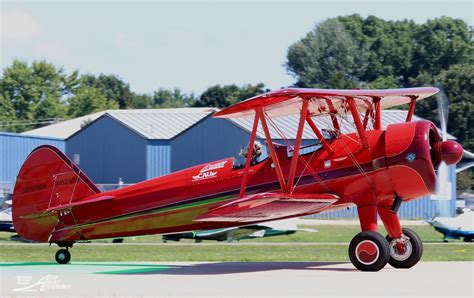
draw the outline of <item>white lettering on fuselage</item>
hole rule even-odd
[[[192,176],[193,180],[194,181],[207,179],[217,177],[217,172],[213,172],[211,171],[209,172],[204,172],[197,174],[199,175]]]
[[[205,167],[200,170],[201,173],[206,172],[212,170],[223,168],[227,162],[228,161],[224,161],[222,162],[221,162],[213,164],[209,164],[205,166]]]
[[[200,170],[199,174],[192,176],[192,181],[196,181],[208,179],[217,177],[218,172],[212,170],[215,170],[223,168],[225,168],[224,167],[227,162],[228,161],[223,161],[213,164],[209,164],[204,167]]]

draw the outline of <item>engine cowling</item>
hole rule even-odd
[[[411,122],[394,124],[388,126],[385,135],[387,166],[389,170],[391,180],[396,194],[405,198],[416,198],[436,193],[437,178],[435,170],[441,161],[443,161],[450,165],[457,163],[462,156],[462,147],[457,143],[453,141],[442,141],[437,129],[433,123],[428,121]]]

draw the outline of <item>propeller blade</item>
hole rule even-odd
[[[441,215],[445,216],[449,216],[449,205],[448,201],[452,199],[452,186],[449,180],[449,169],[447,165],[443,162],[441,162],[438,168],[437,173],[437,177],[436,194],[430,198],[438,201],[438,211]],[[447,141],[447,130],[449,110],[449,101],[443,88],[435,77],[434,82],[435,86],[440,90],[436,95],[439,116],[441,128],[442,141]]]
[[[451,200],[452,194],[452,185],[450,181],[449,180],[449,169],[447,165],[443,162],[442,161],[438,168],[437,173],[437,175],[436,194],[432,196],[433,201],[434,200]]]
[[[440,90],[436,95],[437,102],[441,128],[443,142],[447,140],[447,129],[449,110],[449,101],[443,88],[435,78],[435,86]]]

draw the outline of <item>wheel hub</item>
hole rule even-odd
[[[356,248],[356,254],[355,254],[359,262],[365,265],[369,265],[373,264],[378,260],[380,252],[378,247],[375,242],[374,242],[370,240],[364,240],[359,243]]]
[[[399,261],[403,261],[408,259],[411,255],[413,251],[413,248],[409,238],[403,235],[401,236],[403,237],[391,240],[390,245],[390,254],[392,258]]]
[[[394,246],[395,249],[398,254],[404,254],[406,251],[406,246],[404,242],[402,241],[396,241],[396,242]]]

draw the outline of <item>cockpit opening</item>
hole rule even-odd
[[[269,156],[269,152],[268,143],[264,147],[259,141],[255,141],[254,145],[254,149],[252,154],[251,165],[252,166],[256,165],[266,160]],[[233,169],[240,169],[244,168],[246,160],[248,153],[248,149],[249,143],[245,148],[241,148],[238,154],[239,158],[234,158],[233,163]],[[318,139],[314,139],[311,143],[307,145],[301,146],[300,151],[300,155],[303,155],[315,152],[323,147],[321,143]],[[336,132],[331,130],[326,129],[322,129],[322,132],[324,139],[329,140],[336,138]],[[293,154],[293,148],[290,146],[285,146],[274,142],[274,146],[287,148],[287,156],[292,158]]]

